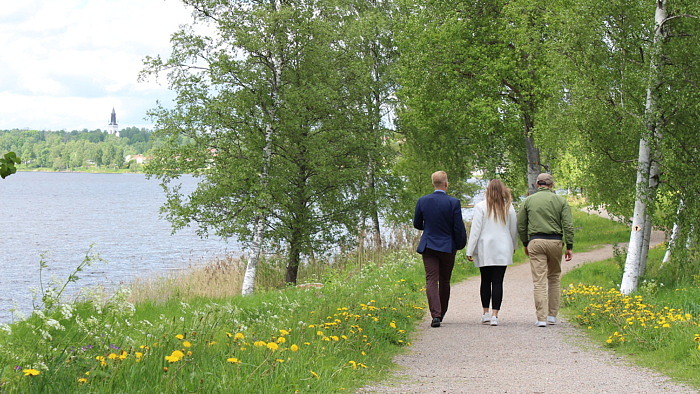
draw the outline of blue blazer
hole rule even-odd
[[[465,227],[463,221],[460,200],[454,197],[448,196],[445,192],[436,190],[434,193],[420,197],[416,205],[413,222],[415,228],[423,231],[417,250],[418,253],[423,253],[426,248],[441,252],[453,253],[465,247],[467,240]]]

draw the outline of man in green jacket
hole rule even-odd
[[[558,195],[552,190],[554,183],[551,174],[541,173],[537,179],[538,191],[525,199],[522,203],[517,216],[518,234],[524,246],[525,255],[529,256],[534,287],[534,296],[537,318],[535,325],[539,327],[546,327],[547,323],[556,324],[560,301],[560,285],[562,250],[566,243],[565,260],[571,261],[574,238],[574,233],[572,216],[570,208],[566,199]]]

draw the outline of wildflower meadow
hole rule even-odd
[[[423,268],[415,254],[405,252],[391,255],[380,265],[368,264],[359,269],[330,275],[321,287],[294,288],[265,292],[249,297],[239,296],[221,300],[193,299],[186,302],[173,299],[163,304],[142,303],[137,307],[129,303],[126,291],[117,292],[107,303],[83,302],[72,304],[54,303],[51,310],[37,311],[24,321],[4,327],[0,339],[0,392],[172,392],[226,392],[234,389],[238,392],[320,392],[354,388],[363,382],[379,378],[388,372],[391,357],[410,344],[409,334],[424,315]]]
[[[653,368],[696,387],[700,387],[700,276],[696,276],[692,283],[672,283],[665,285],[654,278],[653,273],[659,271],[658,266],[664,251],[663,245],[650,251],[649,262],[656,265],[648,270],[652,274],[643,279],[638,291],[629,295],[619,293],[620,262],[615,259],[588,264],[565,275],[563,282],[563,302],[570,320],[586,330],[596,342],[617,352],[623,353],[639,364]]]

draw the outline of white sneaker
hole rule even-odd
[[[496,316],[492,316],[490,321],[490,325],[493,326],[498,326],[498,317]]]
[[[489,313],[485,313],[482,315],[481,322],[483,324],[489,324],[491,320],[491,317]]]
[[[556,317],[552,316],[548,316],[547,319],[547,323],[551,325],[553,325],[557,324],[557,320]]]
[[[547,323],[544,321],[537,321],[535,324],[535,326],[540,327],[546,327]]]

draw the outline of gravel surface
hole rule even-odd
[[[672,382],[668,377],[644,368],[634,366],[623,358],[588,340],[582,332],[565,321],[543,328],[533,326],[536,320],[529,263],[509,267],[505,275],[503,304],[499,316],[499,327],[479,324],[482,311],[479,299],[479,278],[475,277],[453,286],[450,307],[441,327],[431,329],[427,315],[421,323],[408,352],[394,359],[401,368],[393,378],[375,385],[362,388],[359,392],[442,393],[656,393],[660,392],[697,393],[695,389]],[[575,254],[572,262],[563,262],[564,273],[579,265],[612,257],[612,246],[608,246],[588,252]],[[657,243],[663,240],[663,233],[654,233],[652,242]]]

